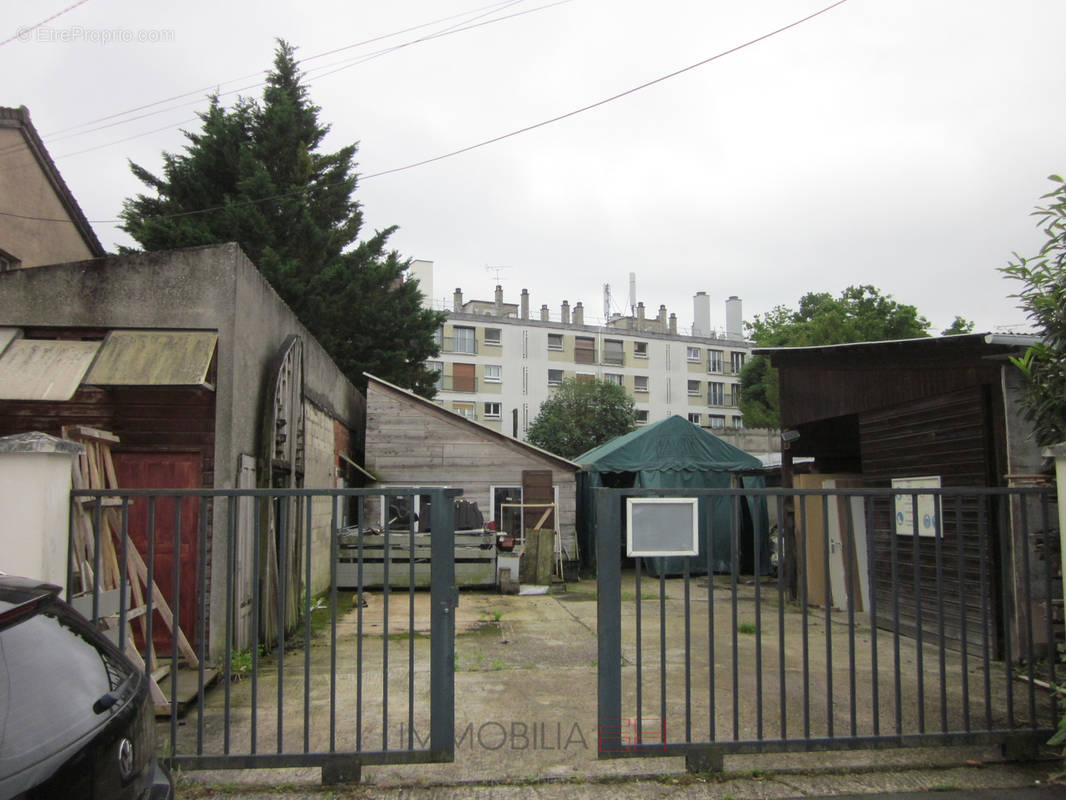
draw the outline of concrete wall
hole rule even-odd
[[[443,485],[463,489],[465,499],[476,501],[487,520],[491,514],[491,486],[521,486],[521,471],[551,469],[554,485],[558,488],[558,524],[564,546],[572,553],[576,540],[575,528],[576,508],[576,469],[527,445],[497,434],[435,405],[371,380],[367,392],[367,434],[366,453],[367,467],[380,478],[381,484],[408,485]]]
[[[15,210],[23,217],[38,217],[48,219],[69,219],[68,214],[49,179],[27,143],[22,131],[16,127],[0,127],[0,196],[6,209]],[[0,215],[0,248],[21,260],[24,267],[90,258],[94,255],[74,223],[45,221]]]

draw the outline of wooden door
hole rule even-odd
[[[548,470],[522,470],[523,504],[528,505],[533,504],[549,504],[554,503],[554,491],[552,481],[552,472]],[[523,517],[523,526],[528,536],[528,531],[538,526],[543,529],[552,529],[556,527],[554,510],[542,506],[525,507]]]
[[[154,582],[173,609],[174,585],[173,579],[175,553],[180,561],[179,572],[180,600],[178,612],[179,626],[191,643],[197,631],[198,555],[199,498],[189,497],[181,499],[181,524],[180,537],[174,537],[175,498],[162,497],[155,500],[154,527]],[[200,488],[202,481],[202,459],[200,453],[150,453],[114,452],[113,456],[119,487],[129,489]],[[149,498],[135,498],[129,509],[129,528],[131,540],[147,560],[149,527],[148,522]],[[172,645],[169,631],[158,614],[153,621],[153,639],[160,655],[170,654]]]

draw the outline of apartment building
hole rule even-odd
[[[643,302],[636,304],[632,316],[615,315],[599,324],[586,324],[584,304],[563,302],[555,319],[544,304],[535,316],[530,314],[528,290],[522,290],[519,304],[504,302],[502,286],[496,285],[494,300],[464,300],[462,290],[457,288],[446,321],[438,333],[441,355],[428,364],[440,371],[437,400],[442,406],[505,434],[524,439],[542,404],[565,379],[601,379],[621,385],[636,403],[638,423],[645,424],[677,413],[708,429],[743,428],[739,408],[739,375],[753,347],[741,335],[741,301],[734,296],[726,300],[726,329],[722,333],[710,330],[710,297],[702,291],[695,295],[693,327],[679,333],[676,316],[660,305],[656,316],[646,316]]]

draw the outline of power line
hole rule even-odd
[[[525,127],[437,156],[417,162],[357,177],[361,181],[409,170],[471,151],[554,123],[602,106],[678,76],[754,45],[818,17],[844,4],[849,0],[839,0],[815,12],[781,27],[695,63],[658,77],[596,102]],[[164,219],[184,217],[281,199],[303,193],[305,188],[261,198],[195,210],[156,215],[149,219]],[[0,211],[0,215],[49,222],[67,222],[70,220],[26,216]],[[94,224],[115,224],[123,221],[119,219],[89,220]]]
[[[40,27],[88,2],[88,0],[79,0],[79,1],[45,19],[31,26],[20,26],[17,30],[16,34],[0,42],[0,47],[11,42],[22,38],[27,34]]]

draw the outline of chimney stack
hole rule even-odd
[[[657,318],[658,330],[661,334],[667,331],[667,312],[665,304],[661,304],[659,308]]]
[[[453,305],[453,312],[460,313],[463,309],[463,296],[461,288],[457,287],[454,292]]]
[[[570,309],[568,301],[564,300],[561,307],[561,320],[562,324],[566,325],[570,325]]]
[[[671,313],[669,316],[669,333],[672,335],[677,335],[677,320],[676,313]]]
[[[645,307],[642,301],[636,304],[636,326],[638,331],[643,331],[645,328]]]
[[[692,329],[692,335],[695,336],[705,337],[709,336],[711,331],[710,322],[710,297],[705,291],[698,291],[694,297],[694,318]]]
[[[529,319],[529,294],[527,289],[522,289],[521,296],[521,302],[520,309],[521,319],[525,320]]]
[[[573,311],[573,324],[576,326],[584,326],[583,313],[583,305],[581,301],[578,301],[575,305]]]
[[[742,303],[739,297],[733,295],[728,298],[726,302],[726,333],[728,338],[743,339]]]
[[[495,288],[495,317],[503,317],[503,292],[502,285],[497,284]]]
[[[546,304],[542,304],[540,311],[540,321],[548,322],[550,319],[548,306]]]

